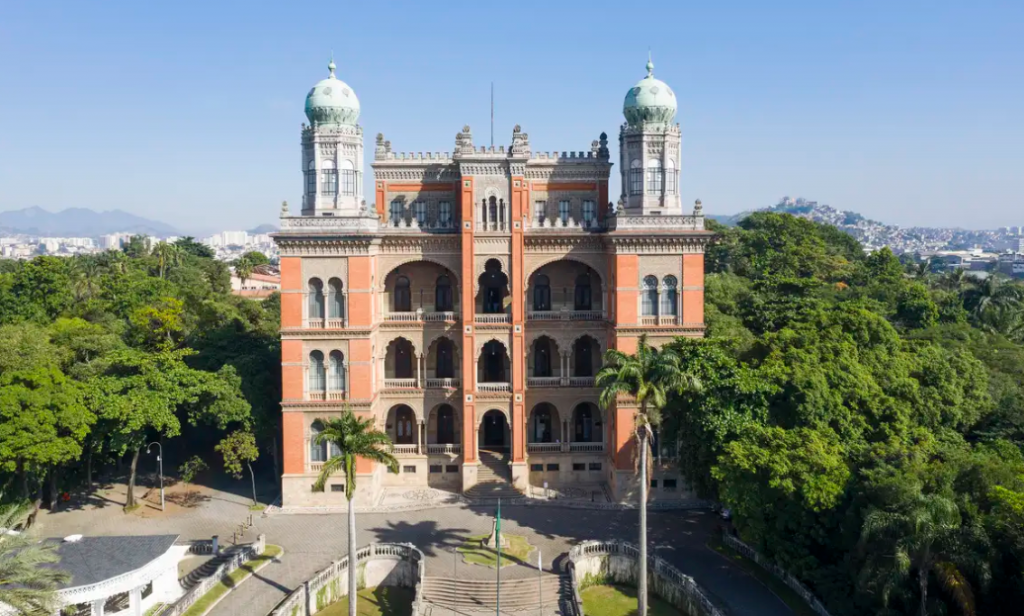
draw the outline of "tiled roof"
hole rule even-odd
[[[57,551],[60,557],[60,562],[54,566],[73,575],[71,580],[63,587],[67,588],[93,584],[139,569],[164,554],[177,541],[178,535],[151,535],[149,536],[109,536],[85,537],[73,542],[56,539],[47,540],[59,544]]]

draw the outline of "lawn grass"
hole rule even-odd
[[[457,550],[463,555],[463,562],[496,568],[497,560],[497,549],[486,547],[482,544],[490,535],[470,536]],[[502,549],[502,567],[510,566],[519,563],[527,563],[529,555],[535,548],[527,542],[525,537],[517,535],[504,534],[501,536],[507,540],[508,546]]]
[[[233,588],[237,586],[256,571],[264,566],[283,552],[282,547],[275,545],[266,545],[264,553],[246,562],[228,574],[226,583],[223,579],[215,585],[185,612],[182,616],[200,616],[210,609],[219,599]]]
[[[636,587],[612,585],[593,585],[585,589],[580,593],[583,604],[583,609],[585,616],[635,616],[638,611],[638,602]],[[648,592],[648,616],[682,616],[680,612],[668,603]]]
[[[816,613],[801,596],[796,593],[774,575],[753,561],[734,550],[714,537],[706,545],[720,554],[753,576],[765,586],[791,609],[796,616],[816,616]]]
[[[254,503],[249,506],[249,510],[252,511],[263,511],[265,510],[267,506],[263,504],[259,503]]]
[[[414,596],[413,590],[409,588],[388,586],[367,588],[357,592],[357,616],[411,616]],[[317,613],[317,616],[347,616],[349,603],[347,595]]]

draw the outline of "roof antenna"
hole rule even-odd
[[[494,145],[494,85],[492,80],[491,84],[490,117],[490,145],[492,149]]]

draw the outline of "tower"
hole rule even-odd
[[[308,93],[305,104],[305,113],[310,123],[302,128],[302,168],[304,176],[302,215],[358,215],[363,199],[363,148],[362,129],[357,123],[360,112],[360,104],[355,92],[335,75],[336,67],[332,59],[328,66],[329,76],[316,84]]]
[[[678,171],[681,140],[679,125],[673,123],[677,109],[676,96],[669,86],[653,76],[654,64],[649,58],[646,67],[648,74],[627,92],[623,106],[626,122],[620,129],[620,142],[621,206],[627,215],[678,215],[682,213],[678,187]]]

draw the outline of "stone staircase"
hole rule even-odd
[[[480,466],[478,467],[477,484],[468,490],[463,495],[473,500],[522,497],[522,493],[515,489],[511,480],[511,471],[508,461],[509,454],[495,451],[479,450],[479,456]]]
[[[502,580],[500,592],[501,612],[513,614],[551,616],[567,613],[565,602],[571,600],[571,584],[567,575],[555,575],[548,572],[530,577]],[[443,616],[478,613],[494,614],[497,600],[497,580],[439,578],[441,577],[424,577],[422,588],[423,596],[428,605],[427,616]]]
[[[209,559],[205,563],[189,572],[186,576],[179,579],[179,584],[186,592],[197,584],[203,579],[213,574],[216,569],[233,555],[233,549],[222,549],[220,555]]]

